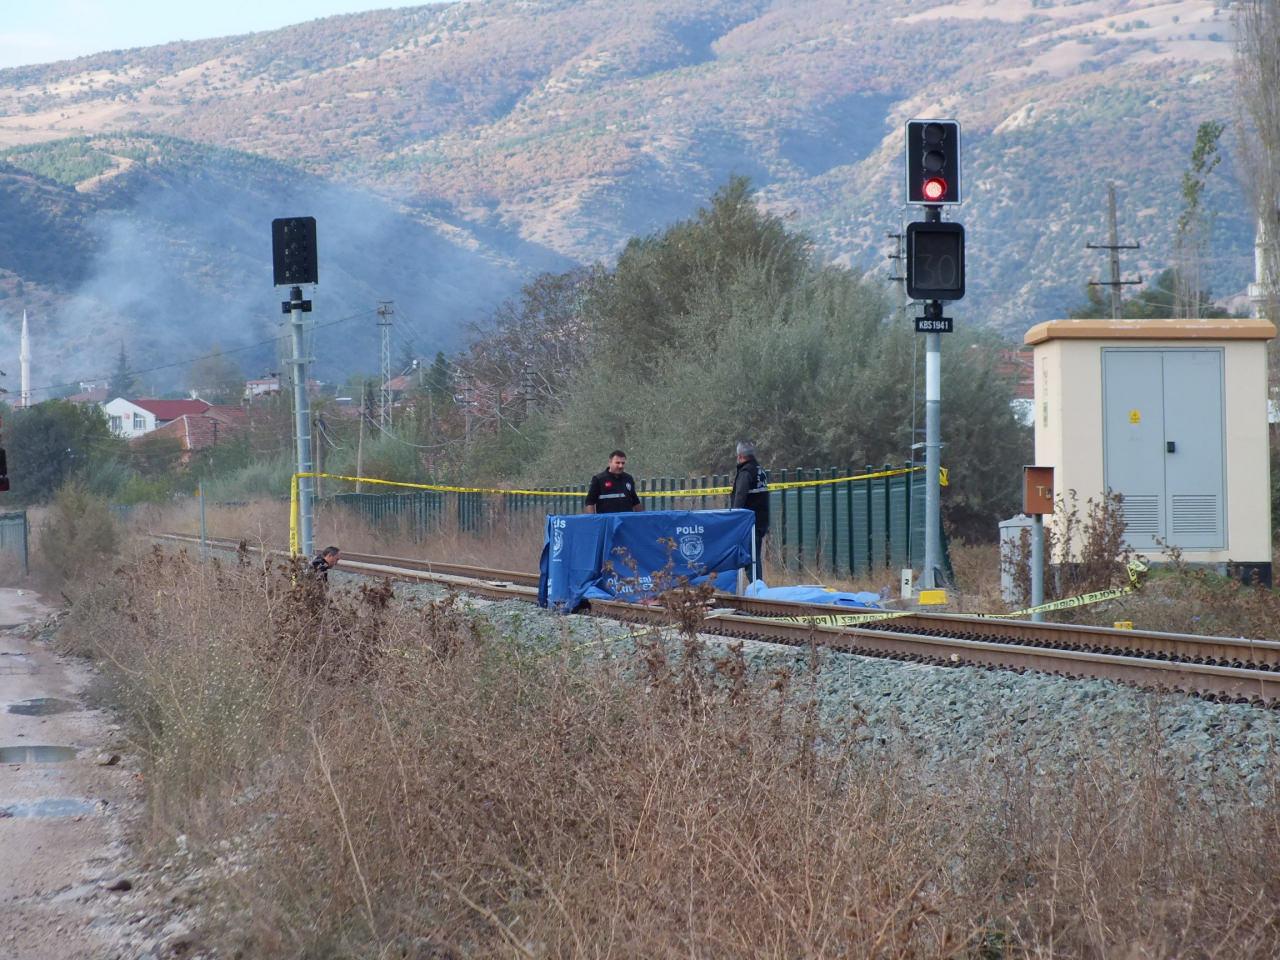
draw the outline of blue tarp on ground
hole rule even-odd
[[[880,596],[873,592],[845,592],[837,591],[818,585],[804,585],[773,587],[767,587],[763,581],[756,580],[746,588],[745,595],[754,598],[777,600],[814,604],[822,604],[866,608],[880,608]]]
[[[548,516],[540,567],[539,604],[571,612],[587,599],[644,600],[683,577],[696,584],[715,574],[717,589],[734,591],[739,569],[750,564],[755,513],[741,510],[655,511],[593,515]]]

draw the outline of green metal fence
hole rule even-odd
[[[845,575],[915,566],[923,559],[925,487],[922,471],[770,491],[771,526],[765,549],[770,562],[797,571]],[[375,526],[399,527],[416,540],[449,529],[485,536],[498,535],[519,523],[541,522],[546,514],[581,514],[587,485],[577,484],[545,489],[555,495],[538,497],[520,495],[416,491],[400,494],[348,493],[335,495],[330,502],[356,511]],[[732,474],[639,479],[640,492],[658,494],[644,499],[647,510],[726,508],[727,495],[678,496],[675,492],[731,486]],[[771,484],[820,481],[895,470],[890,464],[880,468],[794,468],[770,470]]]

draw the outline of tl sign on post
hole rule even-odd
[[[1024,466],[1023,513],[1030,516],[1052,515],[1054,511],[1054,467]]]
[[[1043,517],[1054,513],[1054,467],[1024,466],[1024,491],[1023,512],[1033,517],[1031,552],[1031,607],[1036,608],[1044,603],[1044,532]],[[1032,620],[1038,622],[1043,619],[1043,613],[1032,613]]]

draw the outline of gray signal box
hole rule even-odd
[[[1123,493],[1127,540],[1136,549],[1155,550],[1159,540],[1192,550],[1225,549],[1227,545],[1224,407],[1224,347],[1208,349],[1168,348],[1153,349],[1103,348],[1103,426],[1105,487]]]
[[[1277,332],[1269,320],[1059,320],[1035,325],[1024,338],[1034,349],[1036,463],[1055,467],[1058,490],[1076,490],[1082,503],[1110,491],[1122,494],[1126,540],[1136,551],[1157,561],[1166,555],[1161,543],[1180,549],[1187,561],[1222,566],[1230,562],[1269,581],[1271,552],[1266,344]]]

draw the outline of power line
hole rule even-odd
[[[410,447],[418,449],[431,450],[457,445],[460,441],[456,440],[447,440],[432,444],[418,444],[405,440],[375,421],[369,415],[361,414],[370,426],[378,430],[390,439]]]
[[[411,312],[404,311],[403,308],[397,308],[403,325],[407,325],[412,334],[414,339],[426,343],[430,343],[431,339],[418,324]]]

